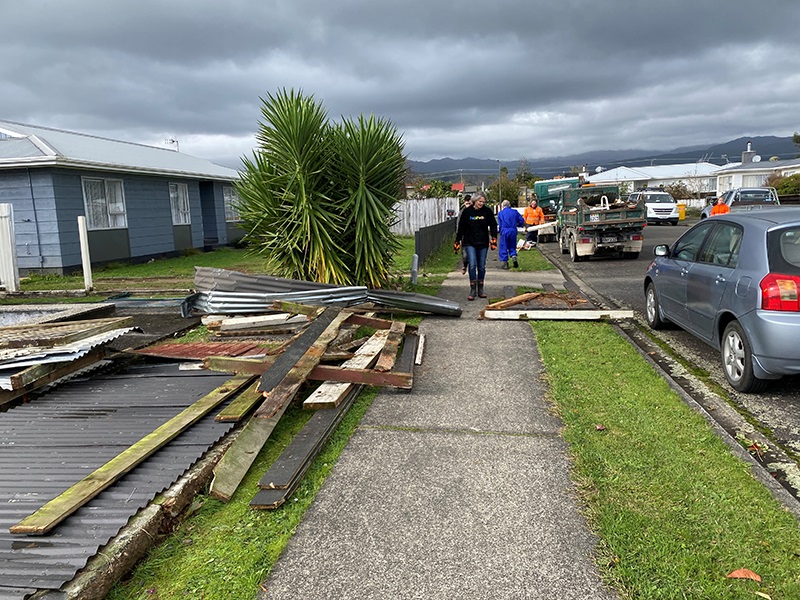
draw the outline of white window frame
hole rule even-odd
[[[183,183],[169,183],[169,190],[172,219],[173,225],[191,225],[191,210],[189,200],[188,184]]]
[[[123,181],[119,179],[113,179],[86,177],[82,177],[82,190],[88,230],[102,230],[127,228],[127,219]]]
[[[230,185],[223,185],[223,198],[225,213],[225,218],[226,222],[241,222],[242,219],[239,213],[237,204],[241,201],[234,186]]]

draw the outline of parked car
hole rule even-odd
[[[724,201],[730,208],[731,212],[735,212],[751,210],[758,210],[766,208],[774,208],[780,206],[779,198],[776,190],[771,187],[750,187],[746,188],[735,188],[723,193],[722,197]],[[712,200],[710,204],[703,209],[701,213],[701,220],[710,216],[710,213],[716,200]]]
[[[742,392],[758,392],[765,388],[769,380],[800,372],[800,208],[781,207],[776,209],[731,213],[700,221],[670,246],[660,244],[654,248],[655,258],[649,266],[644,277],[647,323],[654,329],[662,328],[669,322],[674,323],[720,351],[724,373],[731,387]]]
[[[640,198],[644,200],[646,208],[646,219],[648,224],[654,224],[669,223],[672,225],[677,225],[679,221],[679,211],[675,199],[667,192],[659,188],[654,189],[650,188],[646,188],[632,193],[629,197],[629,201],[637,202]]]

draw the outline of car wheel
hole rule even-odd
[[[755,377],[753,371],[751,347],[746,335],[738,321],[733,321],[727,325],[723,334],[722,345],[722,360],[724,372],[727,380],[732,387],[738,391],[746,393],[756,393],[766,388],[768,381]]]
[[[667,324],[666,320],[662,318],[660,308],[658,297],[653,283],[652,282],[648,284],[645,292],[646,300],[646,306],[645,315],[647,323],[652,329],[657,330],[665,328]]]

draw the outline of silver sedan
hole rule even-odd
[[[655,258],[647,269],[644,280],[647,322],[655,330],[674,323],[719,350],[726,379],[734,389],[743,392],[759,392],[765,388],[769,380],[800,371],[800,208],[783,208],[718,216],[701,221],[670,246],[660,245],[654,248]]]

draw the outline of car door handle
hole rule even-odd
[[[725,277],[722,275],[717,275],[715,279],[715,283],[717,284],[721,283],[725,283],[726,281]]]
[[[681,269],[681,275],[682,277],[687,275],[689,271],[690,270],[683,268],[685,269]]]

